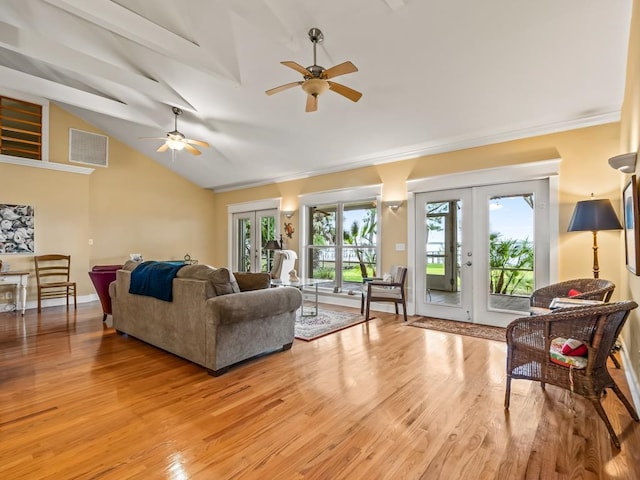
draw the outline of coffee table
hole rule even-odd
[[[276,279],[271,281],[271,285],[276,287],[285,286],[290,286],[299,289],[303,296],[303,302],[300,308],[300,315],[303,317],[314,317],[318,315],[318,285],[320,284],[329,282],[331,280],[323,279],[308,279],[300,278],[298,281],[294,282],[287,280]],[[310,304],[309,308],[305,311],[305,302],[307,301],[307,296],[305,294],[305,287],[314,287],[312,295],[308,300]]]

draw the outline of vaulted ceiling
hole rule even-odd
[[[47,98],[204,188],[221,190],[295,178],[539,134],[618,120],[622,103],[632,0],[219,0],[0,0],[0,86]],[[360,71],[334,79],[364,94],[357,104],[331,91],[320,95],[318,112],[305,113],[306,95],[298,86],[268,97],[265,90],[303,78],[279,62],[292,60],[306,67],[313,64],[313,49],[306,32],[312,27],[319,27],[326,36],[317,53],[318,64],[327,68],[350,59]],[[161,141],[143,140],[139,137],[162,137],[173,128],[172,105],[184,109],[177,128],[188,137],[206,141],[212,146],[196,157],[182,150],[173,160],[170,152],[156,153]]]

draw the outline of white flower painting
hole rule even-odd
[[[34,235],[34,207],[25,205],[16,205],[0,204],[0,254],[33,254],[35,250]]]

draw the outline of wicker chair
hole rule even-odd
[[[582,292],[572,297],[578,299],[598,300],[608,302],[615,288],[615,284],[609,280],[592,278],[581,278],[566,281],[546,286],[534,291],[530,298],[530,306],[535,307],[548,308],[554,298],[559,297],[569,297],[569,291],[572,289]]]
[[[609,353],[631,310],[639,305],[632,301],[626,301],[601,305],[560,309],[548,314],[516,319],[508,325],[506,332],[508,350],[507,357],[505,409],[509,408],[511,379],[526,379],[540,382],[543,389],[546,383],[570,390],[588,399],[604,422],[615,445],[619,448],[620,443],[600,402],[601,396],[606,388],[611,388],[625,406],[634,420],[639,421],[638,414],[609,374],[606,364]],[[559,365],[550,360],[551,341],[558,337],[571,338],[579,340],[586,344],[588,350],[586,368],[581,369]]]
[[[582,293],[572,296],[572,298],[579,299],[597,300],[605,302],[609,301],[615,288],[615,284],[609,280],[590,278],[580,278],[566,281],[546,286],[534,291],[530,298],[530,307],[548,309],[553,299],[557,297],[569,297],[569,291],[573,289]],[[612,348],[609,355],[616,368],[620,368],[620,364],[615,356],[616,348]]]

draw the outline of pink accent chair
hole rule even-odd
[[[109,287],[110,283],[116,280],[116,272],[124,266],[122,265],[96,265],[88,273],[96,290],[102,306],[103,312],[103,322],[106,321],[107,315],[112,315],[112,310],[111,299],[109,293]]]

